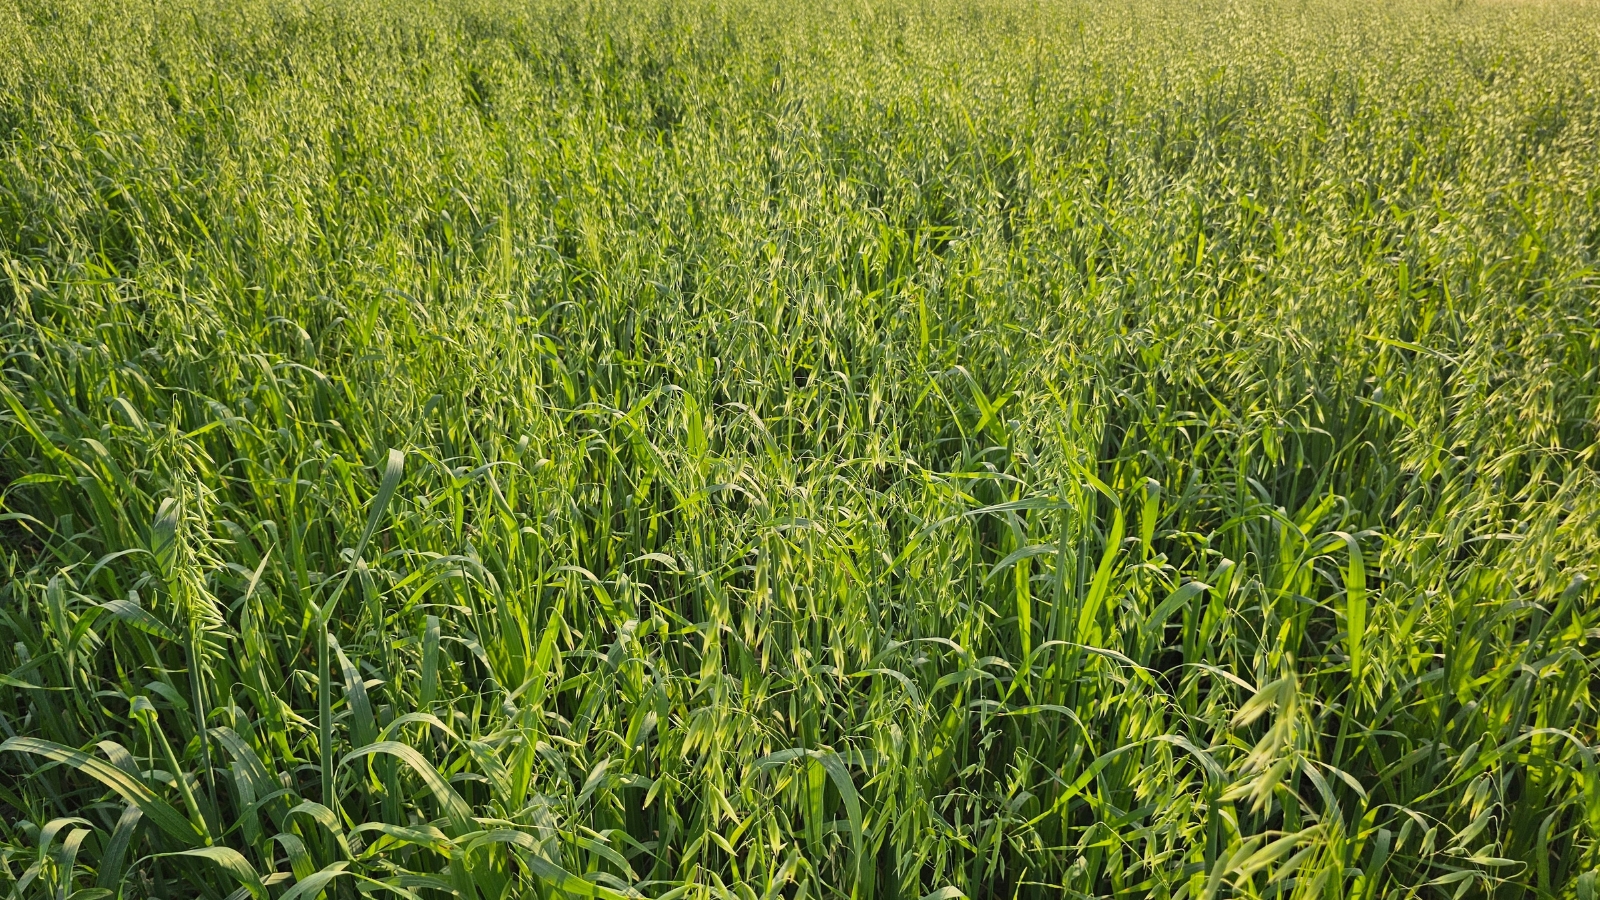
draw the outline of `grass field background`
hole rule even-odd
[[[1578,3],[831,1],[789,7],[704,0],[325,0],[0,0],[0,869],[4,890],[25,898],[613,898],[1414,897],[1595,898],[1600,860],[1597,645],[1600,613],[1600,7]]]

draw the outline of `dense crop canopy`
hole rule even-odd
[[[24,898],[605,898],[1596,897],[1600,842],[1596,651],[1600,618],[1600,9],[1575,2],[836,0],[778,10],[746,0],[0,0],[0,888]]]

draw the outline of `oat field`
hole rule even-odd
[[[1597,898],[1600,840],[1600,5],[1473,0],[814,0],[0,0],[0,888],[9,898],[911,900],[1054,898]]]

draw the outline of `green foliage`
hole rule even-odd
[[[540,898],[1594,897],[1600,850],[1595,641],[1600,637],[1600,14],[1580,3],[963,0],[770,5],[734,0],[331,0],[0,0],[0,877],[13,897]]]

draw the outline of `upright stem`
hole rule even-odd
[[[334,809],[333,766],[333,747],[328,622],[323,610],[315,610],[317,624],[316,638],[317,642],[318,714],[318,745],[321,771],[322,803],[330,809]]]
[[[215,814],[217,810],[215,775],[209,744],[208,719],[203,682],[202,653],[203,639],[192,621],[188,630],[188,650],[190,669],[190,684],[196,722],[196,735],[200,745],[206,780],[206,795],[210,805],[208,812]]]

